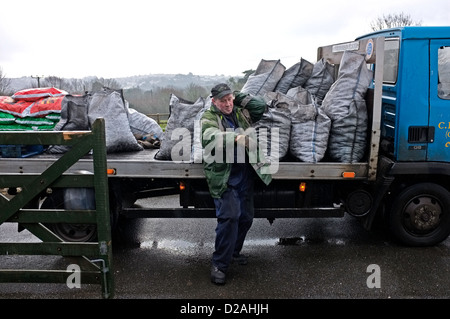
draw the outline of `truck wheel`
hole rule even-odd
[[[61,223],[59,224],[52,224],[51,228],[53,232],[65,241],[70,242],[95,242],[97,237],[96,225],[90,224],[73,224]]]
[[[398,196],[394,202],[388,219],[389,227],[391,234],[402,243],[411,246],[432,246],[439,243],[447,238],[450,234],[450,192],[441,186],[433,183],[419,183],[411,186],[403,190]]]
[[[91,242],[96,241],[97,235],[97,230],[95,224],[52,223],[45,225],[51,230],[58,236],[65,241],[70,242]],[[64,191],[61,189],[54,189],[52,194],[46,197],[39,208],[46,209],[64,209]]]

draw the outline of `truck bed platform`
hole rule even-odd
[[[203,167],[201,163],[185,162],[178,162],[166,160],[160,160],[154,159],[158,149],[144,149],[143,151],[114,153],[107,155],[107,166],[114,171],[114,175],[110,175],[110,177],[132,178],[174,178],[172,179],[187,178],[198,179],[204,178]],[[369,165],[365,162],[357,163],[346,163],[324,162],[315,163],[295,162],[278,162],[278,168],[275,164],[272,168],[276,171],[273,175],[273,179],[331,179],[342,180],[344,172],[354,173],[354,179],[367,179]],[[18,174],[30,175],[39,174],[46,170],[49,166],[60,158],[63,154],[48,154],[44,153],[39,155],[26,158],[1,158],[0,163],[0,175]],[[88,155],[81,159],[66,172],[69,173],[82,170],[87,171],[92,171],[92,156]]]

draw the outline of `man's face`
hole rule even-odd
[[[233,103],[234,99],[234,95],[232,94],[228,94],[220,99],[212,98],[212,101],[217,108],[224,114],[227,115],[231,113],[233,109],[234,104]]]

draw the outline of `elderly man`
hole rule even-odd
[[[250,124],[259,120],[265,111],[265,103],[247,103],[245,108],[240,105],[235,105],[235,95],[246,95],[243,93],[233,92],[226,83],[220,83],[211,89],[211,107],[203,113],[201,122],[202,130],[202,144],[204,151],[203,165],[210,193],[214,200],[217,220],[215,247],[212,257],[211,281],[216,284],[225,284],[228,267],[233,260],[242,265],[247,264],[247,256],[240,254],[246,235],[252,224],[254,215],[253,194],[254,179],[257,175],[267,186],[271,182],[272,176],[262,169],[268,164],[264,162],[264,157],[258,145],[255,131]]]

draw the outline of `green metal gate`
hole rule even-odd
[[[0,243],[0,255],[58,255],[76,260],[77,269],[47,269],[43,270],[29,269],[0,269],[0,283],[63,283],[67,284],[77,276],[80,284],[100,284],[103,298],[114,298],[114,286],[112,264],[111,228],[110,221],[108,184],[106,158],[105,125],[104,119],[100,118],[93,123],[91,131],[58,132],[54,131],[40,132],[0,132],[0,145],[65,145],[71,148],[40,174],[25,174],[20,172],[0,173],[0,188],[21,188],[20,192],[11,197],[0,194],[0,224],[5,222],[16,223],[36,236],[41,241],[31,243],[15,242]],[[40,209],[36,205],[37,199],[51,189],[68,187],[90,187],[95,189],[95,209],[83,210],[49,209]],[[97,242],[65,242],[46,226],[52,223],[83,224],[91,224],[96,226],[97,234]],[[80,159],[92,151],[93,174],[64,173]]]

